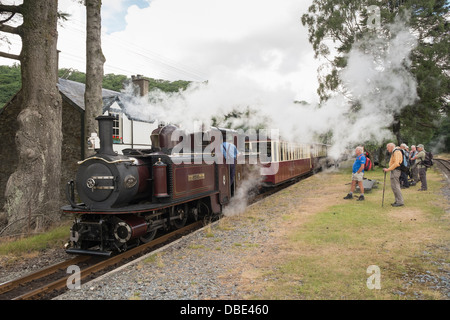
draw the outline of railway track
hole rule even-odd
[[[73,275],[67,273],[68,267],[74,265],[80,268],[80,280],[92,279],[101,275],[113,268],[117,267],[126,263],[130,260],[148,253],[160,246],[193,231],[203,226],[204,221],[198,221],[182,228],[161,236],[150,242],[139,246],[122,253],[109,258],[86,256],[77,256],[72,259],[56,264],[20,278],[0,284],[0,300],[29,300],[48,299],[60,294],[68,289],[68,284],[69,278]]]
[[[181,236],[196,230],[205,225],[205,221],[198,221],[182,228],[161,236],[146,244],[141,245],[114,256],[108,258],[96,256],[91,256],[81,255],[69,260],[61,262],[22,277],[0,284],[0,300],[43,300],[50,299],[68,290],[68,282],[73,273],[67,273],[70,266],[76,266],[80,268],[80,281],[88,279],[91,280],[140,256],[147,254],[161,246],[181,237]],[[310,174],[294,179],[282,185],[264,190],[263,192],[252,195],[249,204],[257,202],[264,198],[290,186],[301,180],[310,176]]]
[[[437,162],[439,164],[444,167],[445,167],[446,171],[449,172],[450,172],[450,160],[443,159],[439,158],[434,158],[433,161]]]
[[[444,175],[449,182],[450,182],[450,160],[443,159],[439,158],[434,158],[433,160],[436,164],[441,170]]]

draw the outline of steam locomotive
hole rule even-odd
[[[151,241],[159,230],[182,228],[188,220],[208,219],[212,220],[218,218],[237,190],[250,173],[259,168],[262,174],[262,185],[269,187],[278,185],[317,170],[325,164],[327,146],[319,144],[294,146],[278,140],[243,137],[237,132],[225,129],[214,128],[198,133],[186,134],[174,125],[160,126],[151,133],[152,148],[148,149],[124,149],[120,155],[113,150],[113,116],[98,116],[100,147],[95,155],[80,161],[75,181],[67,183],[66,194],[69,204],[62,208],[64,213],[74,214],[75,220],[70,232],[70,240],[65,252],[73,254],[85,254],[109,256],[116,252],[124,251],[134,246]],[[239,158],[231,162],[226,160],[222,151],[222,142],[231,138],[234,144],[244,146],[238,151]],[[263,148],[268,161],[252,161],[252,155],[260,155]]]

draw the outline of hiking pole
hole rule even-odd
[[[384,180],[383,189],[382,204],[382,208],[384,204],[385,185],[386,185],[386,170],[384,173]]]

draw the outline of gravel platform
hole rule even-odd
[[[226,217],[206,227],[131,263],[90,282],[82,283],[81,289],[70,291],[54,299],[61,300],[218,300],[236,300],[257,299],[261,298],[259,291],[269,279],[258,280],[258,284],[252,280],[251,270],[258,267],[259,261],[271,258],[283,246],[276,240],[286,207],[292,206],[292,194],[282,191],[250,206],[245,214]],[[437,261],[432,253],[433,248],[429,248],[429,252],[423,252],[423,256],[439,266],[439,275],[429,272],[405,272],[401,277],[405,287],[394,293],[401,299],[423,299],[421,292],[414,292],[414,296],[406,296],[407,288],[415,282],[425,283],[430,289],[442,292],[450,300],[450,266],[448,261]],[[450,184],[448,180],[441,191],[450,202]],[[450,252],[450,244],[446,244],[444,248],[438,249]],[[312,178],[312,182],[317,179],[322,179],[320,174]],[[301,202],[300,195],[296,194],[296,200]],[[448,206],[445,213],[450,213]]]
[[[258,265],[260,261],[269,259],[278,251],[282,249],[276,239],[287,207],[292,206],[292,195],[286,194],[282,191],[250,206],[246,213],[224,218],[196,232],[186,236],[150,254],[89,282],[81,282],[81,289],[69,291],[53,299],[56,300],[220,300],[237,300],[256,299],[260,297],[259,291],[269,279],[254,280],[251,273]],[[405,286],[395,293],[401,299],[423,299],[420,292],[414,292],[414,296],[407,295],[408,287],[417,282],[424,283],[433,290],[439,290],[450,300],[450,264],[446,261],[437,260],[433,254],[434,248],[428,248],[422,255],[439,266],[439,273],[406,271],[401,277]],[[48,265],[66,259],[68,255],[62,250],[43,251],[39,256],[19,262],[0,262],[0,282],[6,281],[38,269],[44,265]],[[450,183],[447,179],[447,184],[440,190],[450,202]],[[450,253],[450,243],[439,249]],[[446,207],[446,213],[450,214],[450,207]],[[311,179],[320,179],[320,174]],[[296,193],[297,201],[301,200]]]
[[[273,231],[267,224],[277,212],[266,211],[261,213],[256,224],[253,219],[239,216],[222,219],[174,242],[95,280],[81,285],[81,289],[69,291],[55,298],[57,300],[71,299],[76,300],[122,300],[129,299],[152,300],[195,300],[218,299],[244,299],[249,296],[256,297],[254,292],[248,291],[242,291],[239,287],[240,277],[232,278],[224,276],[230,272],[239,273],[245,269],[245,258],[256,255],[263,255]],[[262,201],[271,201],[267,199]]]

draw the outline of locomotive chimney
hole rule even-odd
[[[99,116],[95,119],[98,121],[99,129],[100,147],[99,154],[116,155],[113,149],[113,142],[112,138],[113,134],[113,120],[116,119],[112,116]]]

